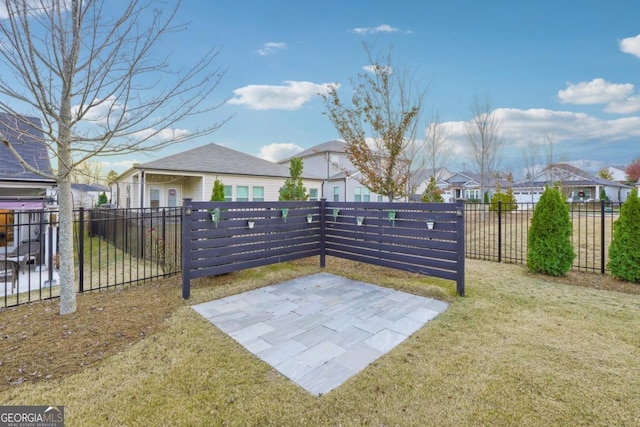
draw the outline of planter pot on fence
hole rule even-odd
[[[313,215],[312,214],[308,214],[306,218],[307,218],[307,222],[310,223],[311,223],[313,219]]]
[[[433,220],[428,220],[426,221],[427,227],[430,231],[431,230],[434,228],[435,221]]]
[[[364,221],[364,217],[362,216],[358,216],[357,215],[356,220],[358,226],[362,226]]]
[[[255,224],[255,221],[249,220],[248,223],[248,227],[249,229],[253,229]]]

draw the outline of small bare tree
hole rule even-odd
[[[357,81],[352,81],[353,90],[350,103],[345,103],[338,93],[338,87],[333,85],[323,97],[329,118],[346,143],[346,150],[350,161],[360,173],[359,181],[374,192],[387,196],[391,201],[406,196],[409,190],[408,184],[412,168],[423,156],[419,154],[420,148],[416,141],[417,131],[426,90],[420,89],[407,73],[394,69],[392,59],[391,50],[374,58],[369,47],[365,43],[364,47],[371,65],[365,67],[365,72],[358,75]]]
[[[453,153],[449,146],[450,142],[448,132],[446,128],[440,120],[438,111],[434,111],[430,122],[426,129],[425,133],[424,150],[425,160],[435,175],[438,168],[443,168],[448,166],[451,160]],[[442,178],[438,176],[433,176],[436,180]]]
[[[57,164],[57,174],[46,177],[57,181],[60,213],[60,314],[76,311],[72,221],[71,174],[76,168],[94,156],[117,155],[159,148],[215,131],[224,121],[209,124],[191,133],[175,128],[184,118],[217,108],[225,102],[207,105],[209,97],[226,71],[212,65],[220,50],[212,48],[192,64],[175,71],[169,68],[167,60],[172,53],[161,50],[158,44],[161,39],[183,27],[174,23],[180,1],[172,5],[142,0],[119,2],[104,0],[7,0],[2,3],[8,17],[0,22],[1,49],[0,58],[8,71],[0,76],[0,110],[19,117],[18,110],[25,110],[42,119],[43,140]],[[3,142],[14,156],[33,173],[44,175],[24,160],[3,136]],[[34,126],[25,119],[24,125]]]
[[[490,100],[488,96],[483,100],[475,96],[470,108],[471,118],[465,124],[465,133],[470,149],[472,163],[479,175],[481,191],[481,197],[484,197],[487,187],[490,182],[492,174],[495,173],[499,163],[499,155],[503,142],[500,131],[500,122],[493,109]]]

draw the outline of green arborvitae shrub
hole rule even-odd
[[[626,281],[636,283],[640,283],[640,202],[637,189],[633,189],[628,199],[622,205],[619,218],[614,222],[613,233],[613,240],[609,248],[609,261],[607,266],[611,271],[613,276]]]
[[[210,201],[225,201],[224,188],[224,186],[222,182],[216,177],[213,187],[211,196]]]
[[[444,202],[441,189],[437,185],[437,183],[434,176],[431,176],[428,184],[421,196],[421,202],[436,202],[440,203]]]
[[[568,272],[576,255],[571,243],[572,225],[567,205],[564,201],[559,189],[547,187],[535,207],[528,233],[527,267],[533,272],[554,276],[561,276]]]
[[[97,203],[97,206],[101,206],[107,203],[108,203],[108,199],[106,193],[104,192],[100,194],[99,195]]]
[[[290,165],[289,169],[291,177],[287,179],[279,191],[279,200],[282,201],[296,200],[303,201],[308,199],[308,195],[306,189],[303,184],[302,173],[303,175],[303,163],[301,158],[290,158]]]

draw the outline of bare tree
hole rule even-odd
[[[425,131],[424,152],[425,160],[435,175],[438,168],[447,167],[452,157],[453,153],[449,145],[448,132],[440,120],[438,111],[434,111],[430,122]],[[436,180],[440,178],[439,176],[433,176]]]
[[[488,96],[483,100],[475,96],[470,108],[471,118],[465,124],[465,134],[470,147],[471,161],[479,175],[481,191],[481,197],[483,197],[490,182],[491,177],[498,167],[499,161],[499,154],[503,141],[500,132],[500,122],[493,109],[490,100]]]
[[[18,110],[28,110],[42,119],[43,140],[57,164],[57,174],[46,177],[57,181],[60,213],[60,314],[76,311],[70,174],[80,164],[95,156],[115,155],[160,148],[215,131],[225,120],[191,132],[175,129],[183,118],[215,109],[225,102],[208,105],[209,97],[226,71],[213,65],[220,51],[213,47],[192,64],[172,71],[167,62],[171,52],[162,51],[157,44],[162,38],[184,27],[174,22],[180,1],[170,7],[164,1],[161,8],[155,1],[135,0],[120,2],[104,0],[5,0],[7,18],[0,22],[1,49],[0,58],[9,71],[0,77],[0,110],[19,117]],[[45,175],[24,161],[6,139],[2,138],[9,151],[33,173]]]
[[[420,148],[416,141],[417,130],[426,91],[419,88],[410,75],[394,68],[390,49],[374,58],[369,45],[364,45],[370,65],[365,68],[365,72],[358,74],[357,81],[352,81],[353,91],[350,95],[351,103],[345,103],[338,93],[338,87],[333,85],[323,97],[329,118],[346,143],[346,150],[351,162],[361,174],[358,181],[374,192],[384,195],[393,200],[406,196],[409,190],[408,180],[416,161],[424,158],[419,154]]]
[[[70,173],[70,179],[72,183],[91,184],[96,184],[102,181],[101,177],[103,164],[98,161],[86,161],[77,165]]]

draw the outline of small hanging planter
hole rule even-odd
[[[427,229],[432,230],[434,227],[435,221],[430,219],[426,220]]]
[[[312,223],[313,217],[313,215],[311,214],[307,214],[306,219],[307,219],[307,223]]]
[[[288,214],[289,209],[287,208],[282,208],[281,211],[284,222],[287,222]]]
[[[249,229],[253,229],[255,224],[255,220],[251,218],[252,219],[248,219],[248,223],[247,221],[248,227]]]
[[[210,213],[212,221],[214,222],[215,228],[218,228],[218,224],[220,219],[220,208],[216,208],[212,210],[211,209]]]
[[[388,213],[388,220],[392,223],[392,227],[395,227],[395,225],[396,211],[394,210],[390,210]]]
[[[358,226],[362,226],[364,221],[364,217],[362,216],[358,216],[357,215],[356,220]]]
[[[333,221],[335,222],[337,219],[339,213],[339,209],[338,208],[334,208],[332,214],[333,212]]]

